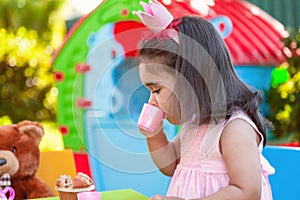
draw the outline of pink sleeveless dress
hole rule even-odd
[[[263,136],[258,130],[256,126],[248,116],[244,112],[238,111],[229,119],[219,125],[209,126],[201,126],[192,131],[192,134],[184,134],[183,130],[180,140],[181,142],[181,159],[172,178],[168,189],[167,196],[172,196],[185,199],[189,199],[205,197],[229,185],[229,181],[228,172],[225,164],[219,149],[219,142],[223,128],[232,120],[239,118],[244,120],[250,124],[261,136],[262,140],[258,147],[261,163],[261,170],[262,192],[261,200],[272,200],[272,195],[270,185],[268,179],[268,175],[272,174],[276,171],[262,155],[263,143]]]

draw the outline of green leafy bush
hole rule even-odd
[[[0,116],[7,115],[15,122],[26,119],[42,121],[43,120],[48,120],[53,121],[55,117],[54,102],[55,104],[55,89],[53,85],[54,82],[51,70],[50,63],[51,56],[53,52],[53,48],[46,42],[39,39],[35,30],[28,30],[24,27],[20,27],[16,33],[6,31],[5,29],[0,29],[0,39],[3,43],[0,47],[0,96],[1,100],[0,109]]]
[[[47,0],[43,1],[29,0],[24,1],[20,0],[4,0],[0,2],[0,80],[0,117],[5,116],[15,123],[25,119],[39,121],[56,121],[56,99],[58,91],[54,85],[53,73],[50,61],[55,49],[59,46],[65,34],[65,23],[58,11],[64,0]]]
[[[290,34],[290,36],[284,39],[284,47],[282,50],[287,59],[287,60],[275,69],[273,71],[272,78],[272,82],[271,89],[267,93],[267,101],[270,106],[270,112],[267,117],[272,121],[275,129],[272,132],[275,138],[275,140],[285,142],[293,142],[297,141],[300,142],[300,29],[299,32],[295,34]]]

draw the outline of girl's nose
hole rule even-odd
[[[158,105],[156,100],[154,96],[155,95],[150,95],[148,102],[148,104],[157,106]]]

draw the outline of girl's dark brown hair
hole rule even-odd
[[[189,113],[190,118],[194,117],[198,112],[197,119],[200,124],[207,123],[213,121],[218,121],[223,118],[228,119],[233,113],[238,108],[242,109],[250,117],[264,137],[264,146],[266,142],[266,126],[272,126],[261,114],[259,107],[262,101],[261,93],[257,90],[253,90],[246,86],[237,76],[234,70],[228,48],[218,32],[210,22],[203,18],[195,16],[186,16],[176,20],[182,20],[178,25],[179,35],[179,45],[171,39],[160,41],[154,38],[149,41],[142,43],[139,49],[140,60],[146,59],[151,60],[155,58],[161,58],[162,64],[166,65],[174,69],[180,76],[177,77],[176,93],[181,102],[186,102],[180,105],[182,111]],[[193,89],[185,89],[188,84]],[[196,108],[192,106],[193,104],[197,104]],[[197,98],[190,98],[194,95]]]

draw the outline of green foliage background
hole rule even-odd
[[[10,118],[13,123],[26,119],[40,121],[56,121],[56,99],[58,92],[54,85],[54,81],[50,61],[55,49],[60,45],[65,33],[65,25],[59,11],[64,2],[63,0],[2,0],[0,3],[0,39],[1,43],[0,48],[0,117],[5,116]]]
[[[287,60],[279,66],[273,71],[273,78],[271,88],[267,94],[267,101],[270,106],[270,112],[267,117],[272,121],[275,128],[272,132],[277,140],[288,143],[298,141],[300,144],[300,28],[299,32],[295,34],[291,33],[289,37],[283,39],[284,45],[282,51],[286,56]]]

